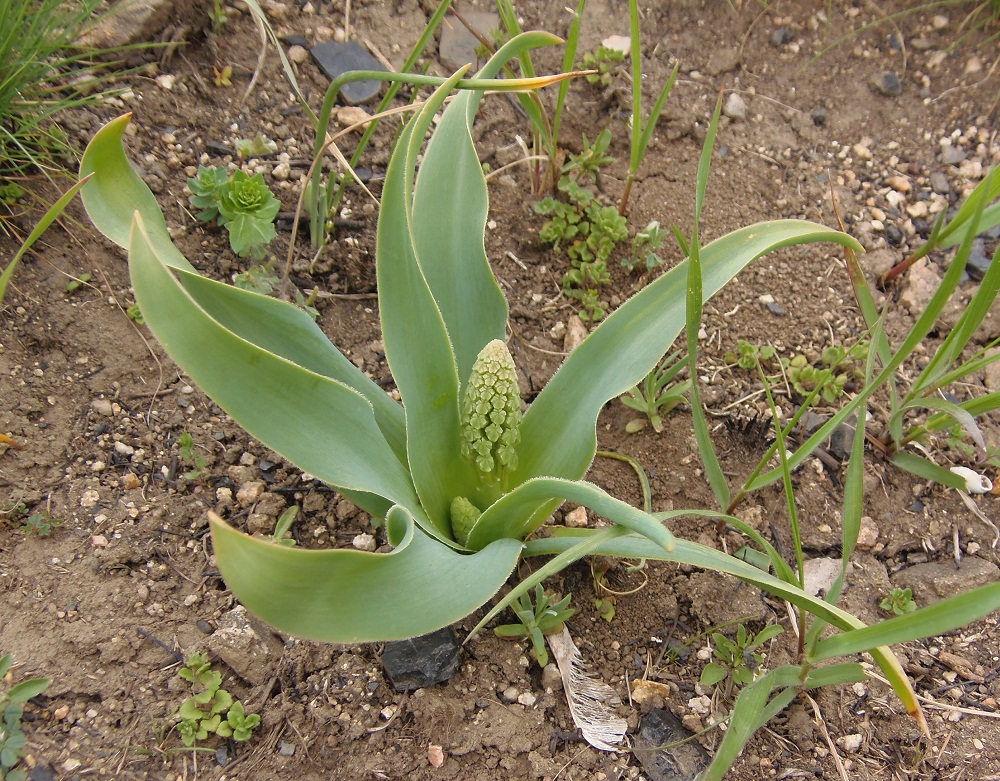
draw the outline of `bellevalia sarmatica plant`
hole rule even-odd
[[[734,557],[706,546],[674,538],[662,523],[683,514],[738,520],[701,510],[646,514],[583,480],[597,451],[596,422],[603,405],[638,383],[660,361],[684,326],[688,260],[658,278],[611,314],[567,359],[522,417],[505,337],[508,309],[484,251],[488,191],[470,131],[484,89],[523,86],[523,81],[492,81],[502,64],[526,47],[554,42],[546,33],[527,33],[510,40],[470,83],[458,73],[436,90],[401,133],[386,173],[375,250],[379,307],[386,355],[402,406],[352,364],[304,312],[287,303],[201,277],[171,242],[157,201],[130,167],[121,142],[128,116],[106,124],[88,146],[81,172],[95,174],[83,191],[84,205],[98,229],[128,251],[132,285],[148,326],[177,364],[248,432],[294,464],[336,488],[384,523],[391,553],[284,546],[242,534],[217,517],[210,519],[216,559],[226,583],[246,607],[283,631],[306,638],[343,643],[412,637],[454,623],[484,605],[506,581],[522,554],[559,554],[494,607],[497,612],[553,571],[592,553],[671,560],[732,574],[805,608],[847,635],[865,626],[845,611]],[[850,237],[811,222],[784,219],[739,229],[699,249],[703,296],[709,298],[751,261],[778,248],[823,240],[858,246]],[[565,499],[587,506],[614,523],[592,534],[525,542]],[[899,663],[889,651],[877,647],[871,652],[912,711],[920,711]],[[425,135],[452,89],[468,86],[442,112],[415,174]]]

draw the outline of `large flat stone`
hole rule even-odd
[[[383,71],[387,70],[365,48],[355,41],[340,42],[330,41],[315,45],[310,51],[318,66],[331,81],[346,72],[359,70],[374,71]],[[381,90],[382,83],[374,80],[347,83],[340,91],[340,96],[347,102],[353,104],[365,103],[375,98]]]
[[[476,50],[480,45],[480,41],[463,24],[453,17],[449,17],[443,25],[439,49],[439,58],[444,65],[453,71],[470,63],[475,66],[479,59]],[[486,40],[490,40],[490,32],[500,27],[499,18],[496,13],[480,11],[462,10],[462,18]]]
[[[967,556],[962,559],[961,565],[957,567],[953,560],[949,560],[919,564],[909,567],[894,574],[891,579],[895,587],[910,588],[919,607],[923,606],[944,598],[950,597],[977,587],[987,585],[1000,579],[1000,569],[995,564],[975,556]]]

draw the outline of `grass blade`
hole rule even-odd
[[[905,615],[888,619],[876,625],[844,632],[822,640],[817,644],[812,662],[869,651],[874,647],[900,643],[935,636],[969,624],[1000,608],[1000,583],[992,583],[940,601]]]

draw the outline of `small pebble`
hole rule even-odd
[[[517,702],[519,694],[518,690],[513,686],[509,686],[499,695],[502,702],[509,704]]]
[[[281,740],[279,748],[279,753],[284,756],[293,756],[295,752],[295,744],[289,741]]]
[[[287,53],[289,60],[297,64],[302,64],[309,58],[309,52],[305,47],[298,45],[294,45],[288,48]]]
[[[888,97],[899,97],[902,93],[902,83],[898,75],[892,71],[884,71],[875,80],[873,84],[874,89],[879,93]]]
[[[786,26],[780,26],[772,34],[772,43],[776,46],[781,46],[790,42],[794,39],[794,34],[790,28]]]
[[[946,143],[941,146],[940,156],[941,162],[947,165],[956,165],[965,160],[967,156],[966,152],[953,146],[951,143]]]
[[[241,486],[237,492],[237,500],[241,506],[247,507],[251,505],[259,499],[265,492],[265,484],[261,481],[250,481]]]
[[[551,691],[558,691],[562,689],[563,685],[562,677],[557,665],[554,663],[549,663],[542,669],[541,681],[542,687],[546,692]]]
[[[742,96],[737,93],[733,92],[727,98],[724,105],[723,112],[725,115],[733,119],[742,119],[746,117],[747,113],[747,105]]]
[[[94,399],[91,404],[91,408],[98,414],[109,417],[113,416],[113,409],[112,402],[107,399]]]
[[[583,506],[580,506],[565,514],[564,518],[565,526],[573,528],[582,528],[588,526],[587,509]]]
[[[353,538],[352,545],[357,549],[362,551],[373,552],[376,550],[376,543],[373,535],[366,533],[361,533]]]
[[[887,185],[897,192],[904,193],[909,192],[911,188],[911,184],[908,178],[904,176],[892,176],[885,179],[885,184]]]

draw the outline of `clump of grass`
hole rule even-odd
[[[62,0],[5,0],[0,18],[0,185],[9,186],[9,180],[40,175],[50,178],[75,166],[75,153],[58,121],[58,115],[70,108],[99,103],[109,95],[108,83],[123,72],[96,60],[112,53],[78,44],[81,35],[92,28],[101,17],[98,10],[103,0],[81,0],[69,3]]]

